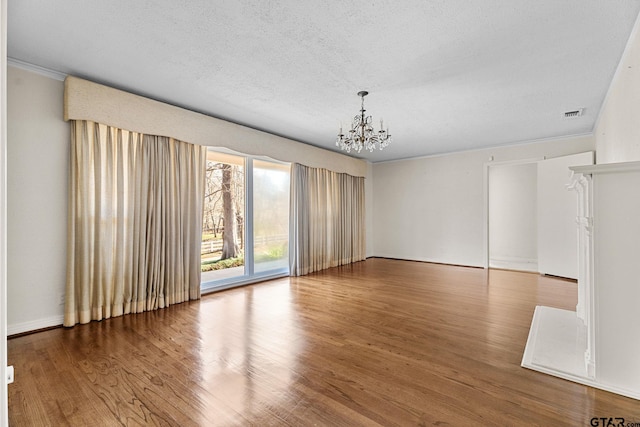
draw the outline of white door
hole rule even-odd
[[[569,166],[590,165],[594,164],[594,155],[592,151],[578,154],[549,159],[538,162],[537,184],[538,234],[538,270],[542,274],[578,279],[578,239],[576,219],[577,213],[577,192],[567,190],[567,186],[571,173]]]

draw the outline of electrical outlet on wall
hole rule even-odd
[[[65,294],[63,293],[62,292],[59,296],[59,305],[64,305],[65,303]]]
[[[14,368],[13,366],[9,366],[6,368],[7,376],[7,384],[10,384],[14,382]]]

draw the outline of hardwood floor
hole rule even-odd
[[[478,269],[382,259],[370,260],[297,278],[286,278],[204,296],[200,302],[185,303],[155,312],[126,316],[66,329],[57,329],[8,340],[8,360],[16,368],[15,383],[9,386],[9,417],[11,426],[154,425],[172,426],[293,425],[498,425],[589,426],[591,417],[624,417],[627,423],[640,423],[640,402],[522,368],[520,364],[535,305],[574,309],[577,296],[576,283],[525,273]]]

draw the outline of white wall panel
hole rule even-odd
[[[538,269],[539,273],[577,279],[578,277],[578,236],[576,220],[577,210],[577,192],[567,190],[571,173],[569,166],[593,165],[593,151],[579,154],[540,161],[538,165],[537,183],[538,199]]]

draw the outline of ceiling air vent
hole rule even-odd
[[[572,118],[579,117],[583,115],[583,108],[581,108],[579,109],[565,112],[564,115],[565,118]]]

